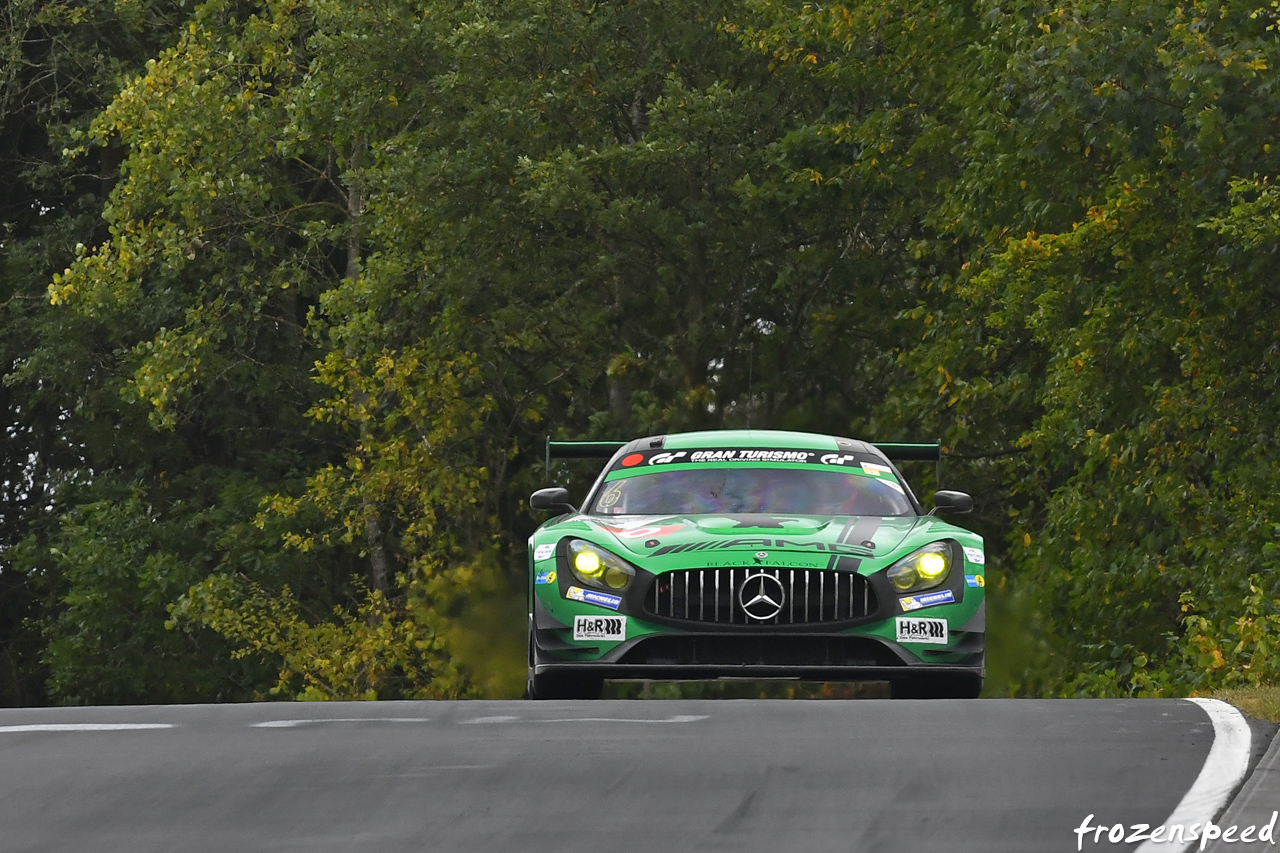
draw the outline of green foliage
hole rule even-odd
[[[339,601],[350,584],[352,554],[339,549],[305,560],[281,549],[279,526],[251,526],[268,494],[301,486],[306,474],[329,457],[328,434],[303,416],[317,397],[308,374],[317,352],[302,333],[327,256],[302,234],[335,216],[326,174],[275,152],[288,120],[272,89],[291,72],[288,47],[299,30],[287,14],[253,21],[230,44],[215,32],[233,18],[221,4],[206,4],[164,34],[172,44],[123,81],[116,99],[86,128],[69,128],[81,164],[104,159],[122,174],[102,209],[106,233],[96,247],[67,246],[68,269],[39,284],[48,308],[34,314],[39,334],[5,377],[8,386],[32,392],[55,424],[56,443],[32,458],[53,471],[30,486],[44,516],[18,530],[5,554],[7,572],[40,598],[49,694],[62,702],[181,701],[248,698],[271,669],[230,659],[226,642],[207,631],[184,636],[164,630],[169,605],[206,574],[243,572],[274,585],[290,583],[310,600]],[[136,27],[157,23],[146,7],[129,10]]]
[[[96,374],[98,363],[77,357],[92,345],[97,332],[48,310],[46,289],[52,275],[72,260],[77,243],[94,243],[102,233],[99,216],[118,164],[117,152],[107,150],[91,160],[71,164],[61,153],[112,97],[122,77],[143,65],[170,37],[176,20],[186,15],[180,4],[158,0],[133,3],[127,13],[110,0],[80,0],[74,3],[16,0],[0,10],[0,378],[0,572],[0,704],[29,704],[48,701],[44,682],[50,673],[40,660],[44,643],[42,625],[51,615],[42,581],[52,569],[46,548],[62,514],[78,502],[70,498],[80,470],[110,467],[115,402],[110,391],[104,403]],[[95,410],[99,418],[72,418],[71,413]]]
[[[543,480],[541,440],[750,425],[909,439],[945,435],[947,482],[978,494],[974,523],[993,547],[993,648],[1031,652],[991,664],[1004,693],[1168,695],[1272,678],[1277,506],[1276,239],[1280,234],[1273,5],[1159,2],[814,4],[751,2],[594,4],[563,0],[350,4],[312,0],[36,4],[13,2],[0,41],[0,161],[18,189],[0,199],[2,459],[11,471],[0,493],[0,642],[16,652],[23,672],[0,676],[6,701],[36,701],[30,685],[45,674],[55,701],[456,695],[518,691],[518,599],[532,519],[520,501]],[[560,482],[580,491],[590,470],[566,465]],[[77,70],[62,88],[42,89],[51,68]]]
[[[1155,659],[1135,646],[1112,646],[1107,663],[1096,663],[1069,683],[1066,690],[1089,694],[1145,696],[1178,695],[1189,691],[1202,694],[1274,685],[1280,680],[1280,599],[1264,593],[1259,575],[1249,577],[1249,591],[1229,611],[1225,609],[1211,616],[1200,615],[1191,592],[1181,595],[1183,632],[1166,634],[1164,654]]]
[[[173,609],[172,628],[182,623],[204,626],[238,645],[231,657],[241,659],[255,656],[282,661],[272,693],[301,700],[347,700],[389,698],[455,698],[460,692],[457,674],[426,632],[407,614],[399,611],[382,592],[366,592],[352,613],[338,606],[330,619],[307,617],[287,585],[278,593],[270,593],[246,577],[217,574],[192,587]]]
[[[1259,233],[1225,222],[1230,177],[1269,167],[1274,108],[1268,73],[1276,47],[1264,32],[1271,11],[1200,4],[1175,8],[1139,2],[1065,7],[986,19],[983,43],[972,54],[972,73],[955,93],[970,109],[963,146],[966,169],[932,218],[943,233],[985,238],[963,263],[931,282],[936,295],[911,314],[923,327],[924,343],[904,358],[922,382],[886,412],[898,419],[915,415],[935,391],[931,419],[959,453],[1008,452],[973,462],[969,473],[992,489],[992,529],[1006,541],[1019,588],[1030,589],[1055,645],[1054,691],[1184,693],[1204,680],[1187,649],[1226,630],[1249,586],[1248,577],[1267,566],[1276,487],[1266,449],[1276,441],[1273,395],[1275,307],[1267,255],[1222,235]],[[1190,593],[1204,617],[1189,618],[1182,605]],[[1120,19],[1147,21],[1144,27],[1120,27]],[[1236,205],[1236,220],[1259,210]]]
[[[228,661],[229,646],[207,631],[184,636],[166,630],[162,619],[154,618],[198,579],[209,555],[220,550],[233,558],[253,555],[254,541],[211,542],[231,534],[247,534],[243,526],[227,525],[243,498],[228,489],[203,508],[181,500],[160,519],[137,488],[118,490],[116,497],[82,504],[68,513],[48,554],[61,605],[57,617],[46,625],[47,646],[44,657],[50,672],[49,691],[64,702],[80,704],[167,703],[202,697],[227,701],[250,698],[252,686],[266,674],[256,662],[206,667],[197,661]]]

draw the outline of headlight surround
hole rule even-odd
[[[613,554],[584,540],[573,539],[568,542],[567,554],[569,567],[573,575],[583,584],[598,589],[614,592],[619,592],[626,589],[635,578],[635,569],[630,564]]]
[[[898,561],[887,570],[886,574],[895,591],[902,594],[936,587],[945,582],[956,559],[953,546],[948,541],[939,541],[921,548]]]

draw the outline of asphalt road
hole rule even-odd
[[[1076,850],[1075,828],[1088,813],[1110,822],[1159,824],[1169,815],[1200,772],[1215,733],[1205,712],[1187,701],[686,701],[341,703],[0,710],[0,851],[85,851],[91,853],[302,851],[536,852],[823,851],[1027,853]],[[157,725],[133,730],[36,730],[87,725]],[[1117,851],[1135,847],[1105,841],[1085,849]]]

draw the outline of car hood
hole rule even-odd
[[[657,557],[692,550],[693,546],[710,544],[716,551],[760,551],[807,553],[826,552],[859,553],[868,556],[882,557],[893,552],[915,527],[936,521],[933,517],[803,516],[763,514],[631,516],[619,518],[580,515],[571,520],[598,532],[600,544],[614,544],[620,554]]]

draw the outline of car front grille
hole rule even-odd
[[[876,611],[875,594],[866,579],[855,572],[819,569],[768,568],[708,568],[671,571],[658,576],[645,597],[645,611],[660,618],[701,623],[748,626],[820,624],[858,619]],[[782,599],[778,612],[769,618],[754,617],[742,606],[744,601],[763,591],[775,600],[780,589]],[[767,588],[759,587],[761,574],[770,577],[776,584],[766,579]],[[741,595],[745,583],[749,586],[747,594]],[[765,611],[773,609],[766,604]]]

